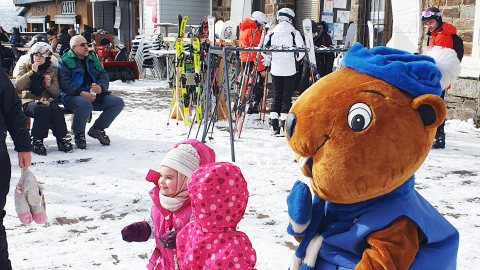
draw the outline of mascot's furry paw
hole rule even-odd
[[[290,224],[287,229],[288,233],[295,236],[303,236],[303,233],[310,223],[312,215],[312,196],[309,187],[304,183],[300,181],[296,181],[290,193],[287,198],[288,211]]]
[[[27,169],[22,171],[22,174],[17,185],[14,197],[15,201],[15,205],[17,213],[21,222],[26,225],[34,221],[38,224],[42,224],[46,223],[47,219],[45,208],[44,194],[43,193],[44,189],[42,185],[38,183],[37,179],[29,169]]]

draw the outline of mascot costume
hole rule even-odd
[[[287,199],[289,219],[288,233],[300,241],[289,270],[304,269],[340,270],[349,269],[455,269],[459,240],[459,233],[447,220],[414,189],[415,178],[414,174],[421,165],[431,149],[437,127],[445,120],[446,106],[440,97],[441,91],[453,82],[460,72],[460,65],[454,50],[432,47],[426,55],[416,55],[392,48],[378,47],[368,50],[357,43],[346,54],[342,63],[344,68],[324,77],[304,92],[293,105],[287,118],[285,130],[289,147],[293,150],[303,174],[311,179],[310,184],[314,194],[313,199],[309,186],[297,180]]]

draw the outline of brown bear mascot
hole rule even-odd
[[[296,182],[287,199],[290,223],[287,231],[300,241],[289,270],[306,269],[338,270],[349,269],[455,269],[459,240],[459,232],[414,189],[415,178],[414,174],[421,165],[431,149],[437,127],[444,121],[446,114],[445,102],[440,98],[441,91],[454,81],[460,70],[460,66],[454,50],[433,47],[427,55],[416,55],[392,48],[378,47],[368,50],[357,43],[347,53],[342,62],[344,68],[324,77],[304,92],[292,106],[286,122],[285,132],[289,147],[294,151],[299,165],[304,175],[311,178],[310,185],[314,193],[313,200],[309,187],[300,181]]]

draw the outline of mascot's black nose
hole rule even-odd
[[[286,122],[286,127],[287,139],[290,139],[295,131],[296,121],[296,117],[294,113],[289,113]]]

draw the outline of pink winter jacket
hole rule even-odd
[[[159,241],[159,237],[174,228],[177,232],[189,222],[192,210],[189,198],[178,210],[173,212],[166,209],[161,206],[159,196],[159,187],[155,186],[149,193],[153,203],[151,211],[151,216],[155,229],[155,237],[156,247],[151,257],[147,266],[149,270],[175,270],[174,251],[176,250],[163,248]]]
[[[199,167],[193,174],[188,187],[189,195],[192,202],[192,208],[194,220],[187,224],[177,235],[176,239],[178,264],[181,270],[192,269],[208,270],[213,269],[253,269],[256,263],[256,253],[248,237],[245,233],[236,230],[237,225],[243,217],[248,201],[248,194],[247,185],[239,168],[232,164],[218,162]]]

